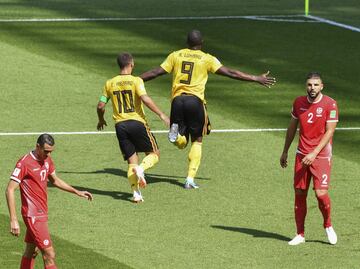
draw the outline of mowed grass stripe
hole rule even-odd
[[[161,147],[161,158],[159,164],[148,172],[148,187],[142,191],[146,201],[138,206],[130,203],[131,192],[126,178],[127,166],[122,160],[115,138],[103,139],[98,136],[90,136],[84,140],[82,136],[67,137],[61,136],[57,138],[57,148],[53,155],[59,176],[71,184],[94,193],[94,201],[90,203],[54,188],[49,188],[50,223],[53,234],[84,247],[89,246],[92,250],[140,269],[153,269],[169,268],[169,262],[172,268],[296,268],[301,265],[311,268],[323,264],[325,256],[327,268],[353,268],[359,254],[351,251],[360,247],[356,227],[357,215],[352,213],[360,202],[356,187],[359,165],[335,156],[332,178],[333,220],[339,236],[339,243],[335,248],[327,244],[315,198],[310,194],[307,227],[307,244],[295,250],[287,245],[286,240],[294,235],[292,175],[293,177],[293,160],[296,144],[291,149],[289,155],[289,168],[281,169],[278,161],[282,149],[283,139],[271,133],[260,133],[255,136],[251,133],[241,134],[222,134],[207,137],[204,142],[202,163],[197,178],[200,190],[186,191],[181,187],[186,176],[188,150],[180,151],[168,143],[165,136],[158,136],[158,142]],[[8,178],[18,154],[34,142],[32,137],[25,137],[20,141],[15,137],[8,137],[0,144],[9,153],[3,167],[10,167],[5,171],[1,171],[1,178]],[[311,252],[313,256],[295,255],[298,251],[302,254]],[[253,252],[260,258],[254,259]]]
[[[57,267],[62,268],[72,269],[87,268],[98,268],[121,269],[130,269],[134,268],[125,264],[100,254],[91,249],[91,243],[87,249],[52,234],[51,236],[56,252]],[[26,229],[22,221],[20,221],[21,231],[21,235],[17,238],[5,232],[9,231],[10,221],[8,217],[0,213],[0,230],[3,234],[0,246],[0,254],[1,268],[19,268],[16,266],[20,264],[21,257],[23,253],[23,237],[24,239]],[[41,255],[38,255],[35,268],[43,268],[43,263]]]
[[[143,191],[145,203],[137,207],[129,202],[131,195],[126,177],[127,165],[122,161],[115,136],[55,136],[57,148],[53,155],[59,176],[71,184],[91,191],[96,195],[93,204],[53,188],[49,189],[51,232],[63,239],[139,269],[229,268],[357,268],[360,252],[357,211],[360,202],[358,176],[360,170],[357,132],[337,132],[334,138],[334,163],[331,194],[333,205],[333,221],[339,236],[339,244],[334,247],[327,245],[316,200],[310,193],[307,227],[307,243],[299,248],[289,248],[285,241],[294,235],[292,175],[293,156],[289,158],[289,168],[284,170],[279,167],[279,158],[283,146],[284,132],[211,135],[204,140],[202,163],[198,174],[199,192],[186,192],[182,188],[187,169],[187,150],[181,152],[168,143],[165,135],[157,136],[161,152],[160,163],[149,172],[149,187]],[[216,55],[226,64],[250,72],[259,72],[268,65],[280,83],[269,91],[258,86],[210,77],[207,90],[211,120],[215,129],[256,127],[287,126],[292,99],[304,92],[303,77],[310,68],[319,70],[326,75],[326,93],[338,100],[342,126],[356,126],[359,113],[356,80],[357,63],[352,60],[358,52],[353,45],[357,39],[356,33],[318,24],[298,24],[264,23],[242,20],[225,22],[193,21],[111,23],[4,24],[0,31],[1,39],[14,47],[0,44],[3,49],[4,74],[3,87],[6,91],[4,99],[9,102],[1,120],[3,131],[16,130],[30,131],[47,129],[56,131],[95,130],[97,121],[95,107],[105,79],[118,70],[113,57],[122,49],[133,52],[137,62],[136,74],[158,65],[170,51],[182,46],[187,29],[197,27],[205,33],[207,51]],[[0,187],[2,194],[17,159],[33,148],[35,142],[32,136],[17,137],[1,137],[2,163]],[[164,110],[169,108],[170,77],[145,84]],[[153,117],[150,124],[156,131],[164,128],[160,121],[156,122]],[[19,75],[19,61],[25,66],[32,67]],[[315,46],[308,46],[308,38],[311,34]],[[0,203],[1,212],[7,212],[5,203]],[[94,16],[85,9],[80,15]],[[109,113],[108,130],[113,130]],[[13,260],[12,268],[18,268],[18,261]],[[174,9],[175,16],[184,11]],[[17,239],[19,250],[24,244]],[[107,268],[105,262],[96,268]],[[295,153],[295,140],[290,153]],[[74,15],[74,10],[59,4],[69,10]],[[193,9],[197,12],[207,9]]]

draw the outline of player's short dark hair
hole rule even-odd
[[[130,53],[124,52],[125,53],[120,53],[117,58],[117,62],[120,68],[121,69],[122,69],[127,66],[133,61],[133,57]]]
[[[306,80],[314,78],[317,78],[321,80],[322,82],[322,78],[320,73],[318,72],[311,72],[307,74]]]
[[[187,43],[190,47],[199,46],[197,45],[202,45],[203,41],[202,35],[200,31],[194,29],[189,32],[187,36]]]
[[[55,143],[54,139],[50,134],[44,133],[39,136],[37,140],[37,144],[41,146],[42,147],[44,147],[45,144],[47,144],[51,146],[53,146]]]

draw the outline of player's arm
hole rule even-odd
[[[140,79],[141,77],[143,81],[148,81],[153,79],[157,77],[168,73],[161,67],[157,67],[144,73],[140,75]]]
[[[143,103],[152,111],[160,117],[160,118],[165,124],[168,128],[170,125],[170,121],[167,115],[162,112],[154,102],[151,98],[151,97],[146,94],[142,95],[140,97]]]
[[[99,130],[99,131],[104,129],[104,126],[107,126],[107,124],[104,118],[106,102],[103,102],[101,99],[98,103],[97,108],[98,122],[97,126],[97,130]],[[103,95],[101,98],[104,97]]]
[[[55,172],[48,176],[50,182],[56,187],[60,189],[68,192],[73,193],[79,196],[87,199],[91,201],[93,199],[92,194],[86,191],[80,191],[76,189],[62,180],[57,176]]]
[[[305,156],[302,160],[302,163],[306,165],[311,165],[319,153],[330,141],[335,131],[335,130],[337,123],[338,122],[327,122],[326,125],[326,131],[316,148],[310,153]]]
[[[14,180],[10,180],[9,182],[5,193],[6,195],[7,204],[9,212],[10,218],[10,233],[15,236],[19,236],[20,232],[20,227],[17,218],[16,212],[15,195],[15,190],[19,187],[19,183],[15,182]]]
[[[292,117],[286,133],[285,143],[284,146],[282,154],[280,158],[280,164],[283,168],[287,167],[287,163],[288,151],[295,136],[297,131],[298,121],[299,120],[293,117]]]
[[[256,82],[260,84],[269,88],[273,85],[275,84],[276,80],[275,78],[271,77],[268,76],[270,72],[269,70],[268,72],[258,76],[245,73],[241,71],[233,69],[231,69],[225,66],[221,66],[215,73],[221,75],[234,79],[239,80],[245,81]]]

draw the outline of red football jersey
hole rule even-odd
[[[305,155],[313,151],[320,142],[326,131],[326,122],[338,122],[338,108],[335,100],[325,95],[321,95],[320,100],[314,103],[310,103],[307,96],[301,96],[295,99],[291,113],[293,117],[299,120],[300,126],[298,152]],[[332,138],[327,145],[322,149],[318,155],[318,157],[331,157],[332,151]]]
[[[22,215],[27,217],[42,216],[47,215],[48,211],[47,206],[47,189],[48,175],[55,173],[55,168],[51,157],[49,157],[42,162],[41,162],[34,156],[33,152],[31,152],[24,156],[18,161],[14,170],[10,178],[20,184],[20,189],[22,206],[21,211]]]

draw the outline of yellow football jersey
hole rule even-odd
[[[204,101],[204,95],[205,87],[208,77],[208,72],[215,73],[222,65],[217,58],[200,50],[183,49],[171,53],[167,58],[160,66],[168,73],[173,73],[172,92],[172,98],[180,95],[184,93],[195,95]]]
[[[113,118],[116,123],[123,121],[130,120],[137,120],[141,122],[146,123],[145,115],[140,97],[141,96],[147,94],[145,89],[143,80],[139,77],[137,77],[130,75],[119,75],[107,81],[104,87],[103,91],[103,95],[107,101],[111,98],[113,109]]]

